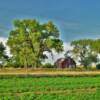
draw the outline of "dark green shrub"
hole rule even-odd
[[[97,67],[95,68],[100,69],[100,63],[95,66]]]
[[[47,63],[43,65],[43,68],[54,68],[54,64],[53,66],[51,63]]]

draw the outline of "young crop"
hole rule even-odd
[[[100,98],[100,94],[99,96],[100,90],[100,84],[99,79],[100,81],[100,76],[96,77],[44,77],[36,78],[28,77],[22,78],[18,77],[14,78],[13,77],[9,78],[6,78],[0,79],[0,100],[99,100]]]

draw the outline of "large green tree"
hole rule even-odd
[[[9,36],[8,41],[7,43],[10,48],[13,60],[15,62],[19,65],[17,66],[32,67],[38,67],[40,66],[42,61],[43,61],[47,58],[48,58],[46,54],[43,52],[47,51],[47,52],[52,54],[52,50],[54,50],[59,53],[59,52],[63,51],[63,44],[62,40],[59,39],[59,36],[60,34],[56,26],[50,21],[46,23],[42,23],[42,24],[38,22],[39,21],[32,19],[34,20],[30,19],[25,19],[27,20],[16,20],[14,23],[14,29],[11,31]]]
[[[99,40],[94,40],[90,39],[86,40],[88,39],[82,39],[84,40],[80,40],[72,41],[71,46],[72,44],[73,48],[72,52],[75,58],[78,59],[81,64],[82,65],[87,68],[87,66],[90,66],[92,62],[93,63],[97,63],[98,61],[98,56],[97,58],[99,51],[100,50],[96,48],[100,48],[99,45],[98,46],[96,42]],[[95,47],[96,46],[98,47]]]

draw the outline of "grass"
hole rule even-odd
[[[66,76],[58,77],[60,76],[52,77],[17,77],[13,76],[8,78],[6,76],[0,79],[0,100],[100,100],[100,76],[94,77],[95,76],[91,76],[85,77],[87,76],[82,77],[78,76],[79,77],[64,77]]]
[[[7,76],[12,75],[19,76],[17,75],[22,76],[26,75],[25,76],[27,75],[30,76],[96,76],[100,75],[100,70],[93,70],[79,69],[51,69],[53,68],[49,69],[34,69],[30,68],[28,69],[18,68],[20,69],[16,68],[8,68],[4,69],[0,69],[0,76],[2,76],[9,75]]]

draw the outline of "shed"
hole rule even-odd
[[[60,58],[56,60],[55,64],[57,68],[76,68],[76,62],[70,57],[66,57],[68,58]]]

